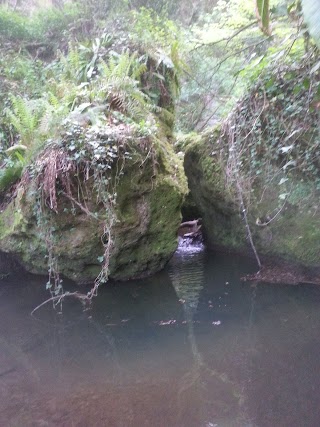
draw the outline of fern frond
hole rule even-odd
[[[152,108],[149,97],[140,89],[140,80],[142,75],[146,70],[146,65],[139,62],[136,53],[132,54],[125,52],[117,57],[111,57],[107,63],[101,59],[99,66],[100,75],[99,79],[95,84],[97,91],[96,95],[103,101],[108,101],[110,109],[118,110],[123,113],[136,120],[141,120]]]
[[[57,96],[52,93],[53,92],[48,92],[48,99],[49,103],[52,107],[57,108],[61,105],[60,101]]]
[[[35,138],[40,119],[44,112],[43,105],[40,100],[28,100],[21,97],[15,97],[11,97],[12,108],[7,110],[6,114],[10,122],[20,136],[21,143],[27,146],[31,146]]]

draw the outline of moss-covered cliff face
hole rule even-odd
[[[313,197],[301,204],[299,197],[299,191],[312,191],[313,184],[308,185],[301,190],[298,182],[292,191],[290,201],[284,204],[279,205],[279,187],[275,185],[267,190],[257,183],[253,188],[250,204],[247,208],[249,221],[255,244],[260,254],[279,257],[309,266],[320,266],[320,215],[317,196]],[[224,166],[216,156],[211,153],[218,147],[217,139],[212,139],[207,135],[201,140],[189,145],[185,157],[185,168],[191,193],[202,215],[205,236],[209,246],[213,248],[218,247],[239,252],[251,252],[247,238],[245,224],[236,192],[232,192],[228,186],[226,179]],[[254,195],[260,195],[264,192],[262,201]],[[280,213],[275,219],[271,217],[278,212]],[[264,224],[271,220],[270,224]]]
[[[202,136],[186,137],[185,169],[193,198],[201,211],[206,238],[209,245],[213,247],[218,246],[237,251],[251,251],[247,236],[244,213],[247,217],[255,245],[260,254],[281,258],[300,263],[306,266],[320,266],[320,209],[319,205],[320,185],[319,146],[320,148],[318,106],[320,79],[319,73],[312,70],[313,64],[300,63],[290,67],[283,67],[276,72],[268,71],[239,104],[221,127],[206,131]]]
[[[148,151],[152,145],[152,141],[144,142],[144,147],[136,146],[132,155],[121,164],[122,171],[117,180],[115,210],[116,221],[112,228],[113,245],[110,257],[110,277],[122,280],[150,275],[161,269],[170,258],[177,247],[177,232],[181,219],[181,207],[187,186],[181,162],[175,155],[168,141],[163,137],[154,147],[153,158],[148,158]],[[82,184],[86,191],[85,202],[81,198],[81,203],[87,207],[88,211],[97,214],[97,219],[85,212],[61,194],[62,187],[58,196],[57,214],[49,209],[45,218],[39,209],[39,191],[38,182],[31,176],[19,185],[15,197],[5,206],[0,214],[0,250],[15,255],[27,270],[34,273],[46,273],[48,269],[48,246],[52,245],[60,273],[79,283],[92,282],[100,272],[104,250],[102,242],[103,230],[103,222],[99,219],[109,216],[101,202],[97,202],[97,191],[90,179]],[[50,242],[46,232],[50,230]],[[110,173],[114,175],[115,164]],[[72,195],[77,201],[77,194]],[[146,152],[146,143],[149,148]]]

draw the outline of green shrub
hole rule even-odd
[[[27,39],[31,39],[29,20],[25,17],[16,12],[14,12],[4,7],[0,7],[0,38],[2,37],[6,39],[15,40]]]
[[[63,35],[76,20],[80,18],[81,11],[72,5],[66,5],[61,9],[53,8],[47,8],[44,10],[40,10],[29,16],[0,6],[0,38],[14,42],[19,42],[23,41],[30,42],[34,41],[43,43],[55,41],[61,41]]]
[[[41,40],[46,39],[51,42],[54,40],[61,41],[65,32],[70,29],[70,27],[76,20],[80,18],[80,11],[73,5],[65,5],[62,9],[52,8],[48,8],[44,10],[41,10],[32,17],[29,20],[30,31],[34,40]]]
[[[5,192],[7,190],[16,182],[21,178],[22,171],[24,166],[24,162],[20,160],[14,161],[10,160],[1,170],[0,168],[0,194]]]

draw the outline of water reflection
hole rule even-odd
[[[196,364],[198,365],[202,363],[202,359],[197,346],[194,333],[194,314],[196,313],[201,292],[204,287],[204,251],[199,251],[194,248],[196,252],[187,251],[189,252],[178,251],[171,260],[169,266],[169,276],[178,298],[183,306],[184,314],[188,329],[188,337],[193,357]]]
[[[169,276],[178,297],[183,306],[185,319],[188,330],[188,339],[193,359],[193,364],[183,376],[179,382],[177,401],[178,415],[178,424],[182,426],[186,411],[192,404],[195,408],[194,416],[198,425],[214,426],[225,425],[226,419],[233,425],[242,422],[242,426],[249,425],[244,422],[243,412],[241,408],[244,400],[238,387],[230,381],[226,372],[220,372],[208,366],[198,348],[195,333],[195,316],[199,303],[201,293],[205,285],[205,252],[201,246],[180,248],[170,262],[169,267]],[[219,327],[222,322],[216,321],[211,323]],[[214,304],[220,301],[209,301]],[[212,347],[216,344],[211,342]]]
[[[91,310],[84,313],[76,300],[66,303],[63,315],[56,315],[48,305],[37,313],[37,319],[30,316],[31,310],[47,297],[42,287],[46,279],[26,275],[4,278],[0,284],[0,425],[7,427],[147,427],[318,427],[320,418],[319,371],[320,288],[314,287],[263,286],[253,287],[239,282],[240,275],[251,272],[250,261],[232,256],[209,254],[199,249],[196,253],[179,251],[165,271],[152,278],[124,284],[110,284],[102,289]]]

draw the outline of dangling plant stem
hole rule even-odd
[[[256,248],[254,243],[252,234],[248,219],[247,213],[247,209],[245,203],[243,193],[243,186],[241,176],[239,171],[241,154],[239,150],[235,141],[235,134],[234,129],[236,128],[235,123],[230,123],[225,130],[224,135],[228,135],[229,150],[227,174],[232,177],[233,184],[235,185],[236,191],[239,201],[241,211],[245,224],[246,231],[248,239],[256,260],[258,265],[259,269],[261,269],[262,265]]]
[[[111,251],[113,247],[114,243],[114,239],[112,234],[113,226],[116,221],[116,216],[113,208],[110,205],[107,211],[108,213],[108,219],[105,221],[103,234],[101,238],[104,248],[103,262],[101,270],[99,274],[96,278],[93,286],[87,294],[87,298],[90,300],[95,296],[97,296],[99,286],[103,283],[107,282],[109,275],[109,267]]]
[[[245,206],[242,190],[238,177],[236,175],[236,184],[238,196],[239,197],[240,205],[244,220],[248,238],[252,249],[256,259],[259,269],[261,269],[262,265],[257,251],[253,240],[252,234],[247,215],[247,210]]]

